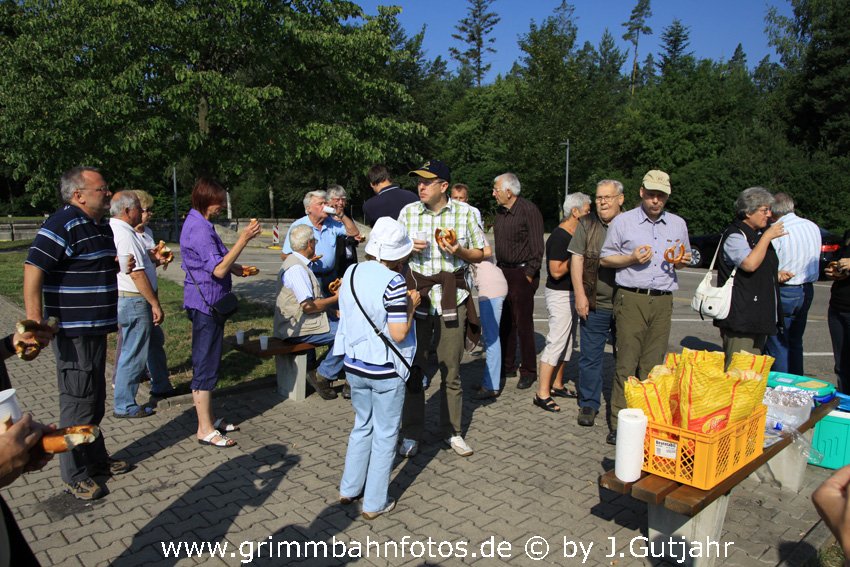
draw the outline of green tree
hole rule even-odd
[[[501,19],[498,14],[489,10],[494,0],[468,0],[467,17],[463,18],[456,26],[458,33],[452,35],[453,38],[464,43],[467,47],[463,51],[452,46],[449,50],[451,56],[459,62],[461,66],[471,68],[475,81],[476,86],[481,87],[485,74],[491,69],[491,64],[485,62],[485,58],[488,53],[495,53],[495,49],[491,46],[495,41],[495,37],[488,37]]]
[[[663,30],[662,36],[662,52],[660,53],[662,74],[666,76],[677,73],[692,60],[692,52],[686,51],[690,43],[689,37],[690,33],[689,28],[682,23],[679,19],[674,19],[672,23]]]
[[[627,29],[626,33],[622,36],[624,40],[630,42],[633,47],[633,63],[630,82],[631,88],[631,94],[634,95],[635,85],[638,69],[638,50],[639,40],[641,35],[650,35],[653,33],[651,28],[646,24],[646,20],[652,16],[650,5],[650,0],[638,0],[630,15],[629,21],[621,25]]]

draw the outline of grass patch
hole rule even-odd
[[[237,328],[244,330],[254,337],[264,334],[271,335],[273,327],[272,308],[240,299],[240,310],[225,326],[225,344],[218,384],[219,388],[246,382],[275,374],[274,359],[261,359],[230,349],[227,342],[228,337],[233,337]],[[183,302],[183,287],[169,280],[159,279],[160,301],[166,316],[162,327],[166,336],[166,351],[172,384],[187,392],[192,373],[191,362],[191,324],[182,308]],[[23,264],[26,257],[26,251],[3,253],[0,257],[0,294],[22,307]],[[114,364],[116,334],[110,334],[108,356],[110,364]],[[170,269],[180,269],[173,265]]]
[[[20,240],[6,241],[0,241],[0,251],[15,250],[27,250],[32,243],[33,239],[18,239]]]
[[[819,551],[817,561],[817,567],[843,567],[845,563],[845,559],[844,554],[840,546],[837,542],[833,542],[831,545]]]

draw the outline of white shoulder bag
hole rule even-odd
[[[733,269],[729,277],[722,287],[713,287],[712,281],[715,262],[725,240],[721,238],[707,273],[697,288],[691,303],[691,307],[700,314],[701,319],[710,318],[720,320],[725,319],[730,311],[735,274],[738,267]]]

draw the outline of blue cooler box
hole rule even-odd
[[[822,463],[811,463],[829,469],[838,469],[850,463],[850,413],[838,410],[833,410],[816,425],[812,442],[813,447],[822,453],[824,457]]]

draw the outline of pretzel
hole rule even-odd
[[[259,269],[257,267],[253,266],[243,266],[242,269],[242,275],[245,277],[257,275],[259,273]]]
[[[79,425],[56,430],[45,434],[41,439],[41,445],[43,450],[47,453],[60,453],[68,451],[80,445],[86,444],[94,442],[100,434],[99,427],[94,425]]]
[[[316,262],[322,258],[324,256],[320,255],[315,255],[309,259],[309,262]]]
[[[686,251],[683,243],[678,245],[678,253],[677,250],[677,246],[675,245],[667,249],[664,253],[664,258],[668,263],[673,264],[677,264],[681,263],[685,256]]]
[[[445,246],[453,245],[457,243],[457,234],[455,230],[450,228],[437,228],[435,231],[435,238],[438,244],[438,245]]]
[[[52,335],[57,333],[59,329],[59,321],[56,317],[51,317],[43,324],[37,321],[27,319],[19,321],[16,325],[16,330],[18,334],[33,333],[41,331],[50,333]],[[15,351],[19,358],[26,361],[34,360],[40,352],[42,345],[38,343],[32,344],[23,341],[19,341],[14,344]]]
[[[337,278],[328,285],[328,288],[331,293],[336,294],[337,292],[340,288],[342,284],[341,278]]]

